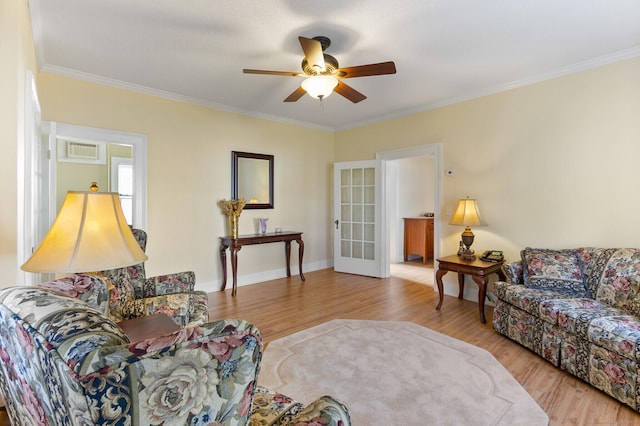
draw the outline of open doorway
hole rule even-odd
[[[87,190],[92,181],[102,181],[101,190],[120,192],[120,187],[111,187],[108,180],[109,171],[106,166],[106,158],[125,157],[132,167],[129,185],[123,185],[130,199],[130,222],[134,227],[146,229],[146,207],[147,139],[144,135],[51,122],[41,122],[36,136],[26,140],[25,163],[32,166],[24,168],[24,180],[30,184],[24,186],[24,222],[30,224],[19,236],[20,257],[19,264],[24,263],[42,240],[53,222],[67,190]],[[19,276],[24,284],[35,284],[53,278],[46,274],[29,273],[19,270]],[[98,178],[93,167],[104,161],[104,177]],[[64,151],[60,154],[67,159],[58,163],[58,147]],[[79,166],[62,171],[72,165]]]
[[[387,259],[388,275],[397,276],[427,285],[433,286],[435,274],[433,268],[434,260],[440,251],[439,242],[440,227],[438,221],[440,207],[441,147],[440,143],[378,153],[377,158],[385,161],[386,176],[385,177],[386,207]],[[412,223],[419,223],[421,228],[431,226],[430,232],[433,246],[429,252],[409,253],[405,262],[404,243],[405,218],[410,218]],[[433,215],[433,219],[428,219],[424,215]]]
[[[48,192],[49,198],[40,199],[40,204],[48,204],[48,212],[49,226],[53,222],[68,190],[86,191],[91,183],[95,181],[101,191],[118,192],[123,202],[123,209],[130,225],[137,228],[146,229],[146,181],[147,167],[146,160],[147,140],[145,135],[50,122],[44,122],[42,128],[43,139],[47,140],[51,152],[49,170],[50,188]]]

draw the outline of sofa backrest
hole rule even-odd
[[[591,278],[589,284],[592,288],[592,295],[597,301],[622,310],[633,315],[640,315],[640,249],[632,248],[616,248],[612,249],[597,249],[591,252],[590,273]]]
[[[620,309],[630,314],[640,315],[640,249],[634,248],[605,248],[584,247],[575,249],[579,253],[582,263],[582,271],[591,297],[600,302]],[[509,282],[516,284],[524,284],[522,261],[518,261],[503,265],[503,270]]]
[[[586,284],[589,290],[590,297],[595,299],[600,282],[602,272],[600,267],[605,259],[609,257],[611,253],[618,249],[612,248],[581,247],[581,248],[574,249],[579,253],[582,263],[583,272]]]

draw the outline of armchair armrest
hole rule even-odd
[[[93,308],[98,310],[103,313],[108,315],[109,311],[109,294],[107,282],[102,276],[94,274],[73,274],[73,275],[37,285],[38,288],[53,293],[78,299],[83,301]]]
[[[182,293],[194,291],[195,283],[195,273],[192,271],[186,271],[184,272],[174,273],[152,277],[143,280],[133,280],[134,289],[137,298],[143,297],[156,296],[165,294]]]
[[[96,424],[108,423],[115,413],[121,413],[117,418],[124,424],[245,424],[248,418],[254,387],[262,352],[262,338],[260,332],[252,325],[242,320],[226,320],[206,324],[201,327],[190,327],[173,333],[124,346],[98,348],[88,362],[92,365],[91,373],[83,375],[79,379],[85,389],[92,420]]]
[[[340,402],[329,396],[324,396],[315,400],[305,407],[303,404],[283,394],[258,386],[254,394],[251,417],[251,423],[266,426],[276,425],[280,426],[293,425],[310,425],[345,426],[351,425],[350,416],[347,408]]]
[[[192,320],[196,304],[201,305],[202,294],[195,293],[187,293],[167,294],[131,300],[124,302],[121,306],[120,313],[121,317],[116,320],[130,319],[157,313],[163,313],[167,315],[181,327],[186,327]],[[198,315],[202,316],[201,311]]]

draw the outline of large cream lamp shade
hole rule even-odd
[[[21,267],[24,271],[40,273],[63,273],[92,272],[123,267],[147,261],[147,257],[139,246],[126,220],[122,210],[118,193],[108,193],[69,191],[57,216],[50,230],[32,256]]]

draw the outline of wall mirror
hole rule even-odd
[[[232,199],[245,198],[246,202],[245,209],[274,209],[273,193],[274,171],[274,156],[271,155],[232,151]]]

